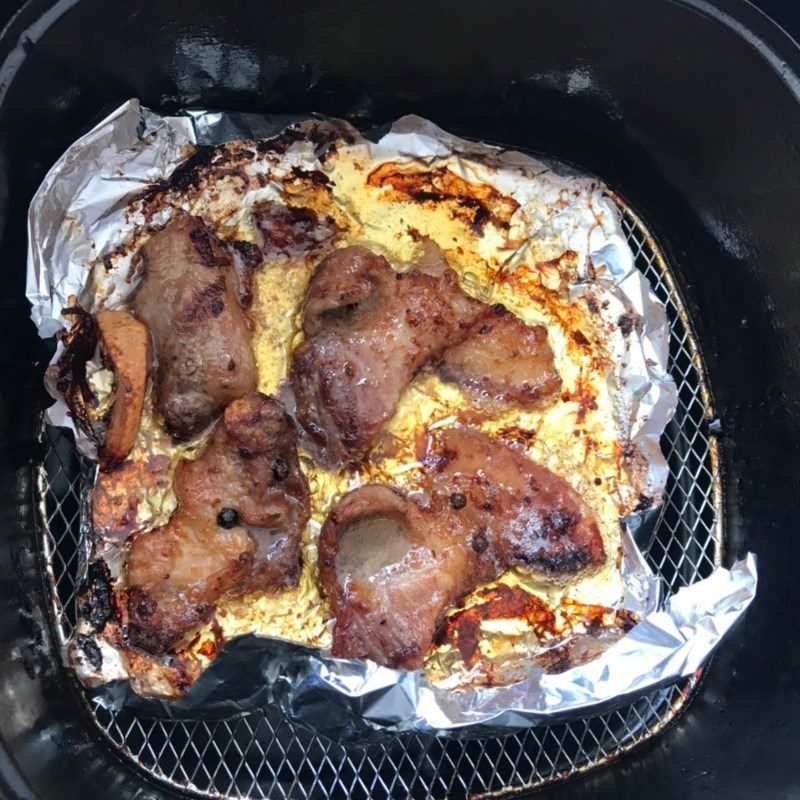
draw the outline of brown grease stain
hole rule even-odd
[[[485,620],[523,618],[539,638],[555,631],[556,623],[555,614],[543,601],[519,587],[511,587],[504,584],[500,584],[495,587],[481,590],[477,593],[485,601],[453,614],[447,618],[437,635],[436,644],[449,644],[457,648],[464,662],[468,667],[474,665],[478,659],[478,651],[481,638],[481,622]]]
[[[513,215],[519,207],[519,203],[512,198],[504,195],[491,185],[468,182],[445,167],[422,171],[413,166],[396,162],[387,162],[374,169],[367,178],[367,185],[376,188],[388,188],[418,203],[439,203],[446,202],[452,204],[451,215],[456,219],[460,219],[476,234],[482,236],[485,226],[490,223],[499,228],[508,229]]]

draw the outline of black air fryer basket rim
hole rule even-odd
[[[800,63],[797,46],[789,36],[749,3],[736,0],[732,2],[721,2],[713,6],[707,3],[695,2],[678,3],[678,5],[690,8],[723,24],[738,35],[747,40],[748,46],[758,52],[759,58],[764,59],[783,84],[791,93],[796,101],[799,96],[797,70]],[[55,27],[63,14],[76,7],[77,2],[56,4],[39,18],[42,23],[37,32],[31,36],[27,44],[21,44],[10,59],[6,59],[0,71],[0,114],[18,72],[26,66],[26,59],[30,53],[35,53],[36,41],[51,26]],[[29,1],[10,23],[0,40],[0,51],[4,57],[14,49],[14,44],[34,22],[44,4]],[[24,788],[27,782],[14,767],[15,757],[13,747],[6,746],[0,753],[4,757],[0,763],[0,771],[4,775],[3,780],[8,784],[4,788],[10,797],[37,796]],[[113,787],[118,791],[122,787],[121,782],[129,787],[122,796],[133,796],[134,787],[138,786],[141,778],[124,771],[118,771],[113,755],[111,759],[97,750],[96,757],[98,762],[103,762],[103,768],[107,770],[106,781],[98,785]],[[82,732],[71,737],[65,734],[66,730],[62,725],[62,735],[60,741],[58,735],[51,733],[48,738],[53,743],[59,743],[62,748],[72,748],[75,757],[82,747],[86,753],[90,747],[94,753],[96,745],[91,737]],[[730,415],[731,407],[735,413],[740,413],[730,398],[730,391],[722,381],[720,385],[725,389],[721,404],[724,425],[728,424],[726,417]],[[32,555],[23,547],[15,552],[18,563],[18,568],[21,574],[27,570],[30,576],[30,564],[24,561]],[[675,259],[679,264],[686,261],[686,256],[675,244],[675,236],[665,236],[667,249],[677,251]],[[3,322],[12,330],[12,323],[19,326],[25,315],[25,309],[17,307],[11,317]],[[29,359],[33,353],[30,349],[24,350],[21,345],[12,344],[9,348],[9,356],[14,357],[22,350]],[[162,796],[160,788],[146,789],[143,784],[140,796],[155,797]],[[785,429],[785,435],[790,443],[796,434],[796,428],[789,424]],[[49,676],[63,691],[69,684],[60,676]],[[22,444],[29,449],[23,457],[34,459],[36,454],[31,452],[29,438],[25,438]],[[712,384],[716,385],[714,371],[718,359],[714,357],[710,366]],[[711,667],[712,678],[709,683],[713,683],[715,669],[725,669],[725,664],[717,665]],[[632,776],[628,776],[628,783],[624,790],[633,790],[634,782]],[[692,295],[693,286],[689,285],[686,290],[689,301],[696,300]],[[741,539],[738,534],[731,546],[736,550],[741,544]],[[14,502],[23,504],[27,501],[18,493],[14,498]],[[24,385],[31,387],[28,391],[36,391],[35,381],[31,380]],[[31,594],[40,595],[42,586],[31,588]],[[734,507],[731,521],[736,524],[738,513]],[[65,705],[72,703],[74,712],[74,698],[64,698]],[[703,319],[695,315],[695,321],[699,323],[699,328],[703,327]],[[727,653],[718,660],[728,662],[731,656]],[[735,796],[735,783],[729,787],[731,796]],[[776,450],[780,450],[782,442],[776,440],[775,445]],[[668,230],[668,223],[664,222],[660,224],[664,230]],[[43,351],[40,347],[38,351],[40,362],[43,356]],[[737,499],[735,491],[731,502],[736,505]],[[691,729],[692,721],[691,716],[686,725]],[[6,439],[16,444],[17,437]],[[21,453],[17,452],[14,456],[18,462]],[[710,687],[708,691],[719,692],[717,688]],[[792,365],[790,361],[785,364],[788,370]],[[594,781],[601,782],[603,777],[596,777]],[[3,495],[10,500],[10,491]],[[677,749],[678,745],[671,745],[669,749]],[[14,222],[19,223],[19,213]],[[3,208],[3,220],[7,216]],[[4,400],[6,400],[6,390],[4,386]],[[787,320],[784,324],[791,325],[791,321]],[[28,504],[27,512],[33,511]],[[8,773],[2,768],[9,766]],[[14,465],[20,470],[20,463]],[[657,225],[661,221],[654,218]],[[19,258],[19,250],[17,250],[17,262]],[[704,714],[707,722],[709,714]],[[40,792],[38,796],[48,796]],[[52,641],[49,648],[52,654]],[[736,647],[742,648],[741,642]],[[602,170],[596,170],[602,175]],[[74,131],[75,135],[81,131]],[[787,500],[791,505],[791,498]]]

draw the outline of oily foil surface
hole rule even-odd
[[[175,694],[174,665],[127,651],[117,634],[96,635],[84,626],[75,637],[93,637],[103,657],[99,670],[73,642],[64,655],[102,703],[135,705],[143,714],[225,716],[277,701],[296,719],[331,734],[361,737],[375,730],[465,731],[516,727],[603,704],[695,671],[752,599],[757,580],[752,556],[678,593],[666,605],[660,602],[658,578],[651,574],[631,533],[654,514],[629,512],[659,502],[668,473],[658,440],[676,405],[675,386],[666,372],[668,333],[665,311],[636,267],[620,228],[616,208],[597,181],[529,157],[452,137],[425,120],[406,116],[375,143],[363,139],[341,122],[302,123],[300,130],[327,125],[350,142],[335,159],[333,182],[342,198],[341,213],[358,222],[355,236],[386,250],[396,262],[414,258],[414,235],[400,236],[393,216],[401,209],[406,228],[431,235],[442,245],[468,291],[492,302],[502,301],[529,322],[546,321],[518,298],[548,290],[566,295],[568,308],[603,308],[582,330],[598,333],[606,361],[592,372],[594,409],[572,396],[593,451],[625,441],[637,455],[623,467],[618,453],[608,459],[614,498],[584,486],[600,518],[609,557],[605,572],[567,590],[534,585],[513,573],[502,580],[552,602],[598,603],[634,614],[643,621],[624,636],[591,637],[578,625],[569,630],[574,666],[557,674],[523,656],[533,646],[546,650],[547,643],[529,641],[514,620],[498,620],[479,668],[520,655],[512,686],[482,685],[452,651],[437,649],[425,672],[408,673],[324,655],[331,634],[310,568],[305,570],[296,593],[222,603],[222,642],[199,636],[188,672],[192,689],[175,702],[152,699]],[[59,312],[77,300],[88,310],[123,305],[135,288],[136,226],[164,223],[178,206],[201,214],[247,239],[245,208],[263,197],[284,200],[289,187],[279,170],[312,174],[322,168],[330,138],[296,135],[277,166],[269,164],[257,190],[244,194],[234,185],[210,200],[166,190],[160,202],[147,207],[135,198],[168,180],[197,146],[275,135],[294,119],[198,111],[162,118],[130,100],[73,145],[51,170],[31,204],[27,295],[41,336],[50,336],[64,324]],[[447,249],[447,223],[438,209],[401,201],[388,208],[359,201],[359,159],[370,164],[419,165],[429,170],[445,169],[470,184],[483,183],[520,204],[519,240],[500,249],[492,231],[468,240],[474,251],[465,254]],[[255,316],[267,320],[254,334],[261,390],[276,392],[291,341],[291,313],[280,321],[258,313],[258,306],[303,294],[303,282],[263,273],[257,278]],[[317,527],[335,497],[365,479],[414,484],[413,454],[390,447],[376,470],[331,488],[332,478],[305,464],[318,504],[304,542],[305,564],[314,563]],[[408,442],[408,432],[427,418],[448,425],[448,404],[456,411],[465,398],[424,374],[410,387],[400,412],[389,424],[389,441]],[[577,458],[548,448],[567,426],[563,408],[535,420],[492,420],[485,430],[496,433],[499,427],[538,432],[528,454],[566,477],[586,471]],[[130,482],[138,480],[143,464],[168,461],[166,485],[177,458],[195,454],[170,448],[147,411]],[[168,490],[141,499],[132,529],[148,529],[164,522],[175,506]],[[557,365],[566,382],[582,377],[568,374],[584,341],[554,334]],[[92,445],[75,427],[59,397],[47,413],[50,423],[73,428],[81,451],[92,456]],[[101,538],[95,552],[119,575],[120,547]],[[291,188],[304,203],[324,202],[301,180]],[[476,274],[474,264],[486,261],[492,274]],[[535,249],[536,277],[525,269]],[[620,332],[622,316],[630,320],[630,333]],[[492,641],[513,645],[492,652]],[[437,213],[439,228],[428,229]]]

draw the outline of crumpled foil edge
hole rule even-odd
[[[233,641],[183,698],[171,703],[137,696],[126,682],[115,682],[91,691],[98,703],[112,707],[129,706],[146,715],[161,717],[219,717],[243,713],[267,702],[277,702],[294,720],[337,738],[361,739],[379,734],[413,731],[453,735],[486,735],[594,710],[695,672],[753,599],[757,583],[755,559],[752,555],[678,592],[664,604],[660,603],[659,578],[652,574],[627,524],[623,525],[623,572],[627,592],[622,606],[644,617],[640,624],[590,662],[556,675],[534,670],[526,680],[510,686],[453,691],[432,687],[423,673],[393,670],[363,661],[337,659],[301,645],[249,636]],[[29,248],[26,292],[32,306],[32,318],[42,338],[52,336],[62,327],[60,314],[71,296],[80,297],[90,276],[87,266],[120,244],[127,202],[154,183],[166,180],[195,144],[219,144],[235,138],[266,137],[305,117],[276,117],[192,110],[181,116],[162,117],[129,100],[71,146],[47,174],[29,209]],[[614,228],[590,248],[591,261],[608,269],[600,280],[644,322],[637,339],[636,365],[627,377],[632,398],[630,438],[643,453],[648,464],[647,482],[654,493],[664,488],[668,470],[658,442],[673,412],[677,401],[675,385],[666,370],[669,334],[666,312],[635,265],[610,197],[597,199]],[[488,156],[502,163],[544,170],[546,166],[527,155],[457,139],[418,117],[404,117],[376,144],[422,157],[450,150]],[[81,452],[92,455],[85,437],[75,427],[61,399],[47,411],[48,423],[72,429]],[[247,664],[248,679],[243,679],[239,663]]]

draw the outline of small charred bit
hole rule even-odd
[[[299,125],[295,124],[284,129],[280,134],[265,140],[260,140],[256,142],[256,148],[258,153],[263,155],[272,153],[283,155],[294,144],[305,140],[305,135]]]
[[[580,330],[576,330],[571,333],[572,338],[579,346],[584,347],[590,347],[590,342],[586,336]]]
[[[218,242],[215,237],[212,239],[213,234],[205,227],[196,227],[189,232],[189,237],[202,262],[209,267],[222,267],[226,266],[230,263],[227,254],[217,246]]]
[[[180,192],[185,191],[196,186],[205,170],[213,160],[218,148],[210,145],[197,145],[195,151],[183,162],[177,166],[166,180],[152,184],[145,193],[146,198],[158,192],[169,190]]]
[[[224,529],[231,529],[235,527],[239,524],[239,516],[236,510],[232,508],[227,507],[222,509],[221,509],[217,516],[217,524]]]
[[[620,331],[625,338],[630,335],[634,327],[634,319],[632,315],[628,314],[624,314],[619,317],[617,323]]]
[[[79,599],[79,613],[89,624],[95,632],[100,633],[104,628],[108,620],[114,616],[114,608],[112,598],[111,577],[105,561],[99,560],[90,564],[88,568],[86,582]]]
[[[63,309],[63,315],[75,318],[70,329],[62,334],[61,341],[64,347],[64,352],[55,366],[55,385],[69,407],[72,416],[88,436],[96,441],[97,435],[93,427],[88,410],[97,406],[98,400],[88,384],[87,373],[87,363],[94,357],[99,339],[99,333],[93,316],[76,305]]]
[[[260,154],[267,154],[274,153],[280,155],[284,154],[294,144],[298,142],[310,142],[315,145],[315,155],[324,161],[324,157],[335,150],[337,143],[352,144],[357,140],[358,134],[349,124],[330,120],[312,120],[301,123],[293,124],[274,137],[256,143],[256,148]]]
[[[335,224],[330,217],[320,218],[314,210],[306,207],[292,207],[269,201],[262,201],[253,208],[253,217],[256,228],[261,239],[261,249],[265,257],[296,257],[307,254],[322,246],[332,239],[336,232]]]
[[[632,510],[632,513],[639,513],[645,511],[651,507],[654,502],[652,498],[644,494],[639,494],[638,498],[637,503]]]
[[[291,170],[294,179],[300,181],[310,181],[314,186],[329,187],[332,185],[329,177],[324,173],[318,170],[304,170],[298,166],[294,166]]]
[[[94,669],[98,671],[102,669],[103,660],[101,651],[95,640],[91,636],[83,635],[78,635],[78,646],[86,658],[90,666]]]

